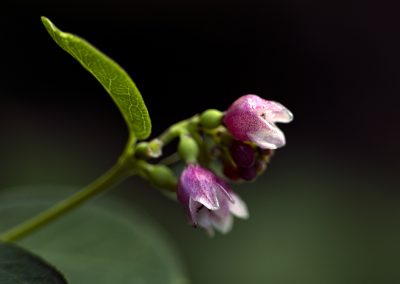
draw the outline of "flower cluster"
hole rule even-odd
[[[262,99],[256,95],[250,94],[240,97],[224,112],[213,109],[207,110],[200,114],[173,124],[158,137],[149,141],[143,141],[151,135],[151,121],[140,93],[136,90],[123,98],[113,89],[105,87],[107,91],[116,103],[127,123],[130,132],[128,142],[116,165],[91,185],[40,215],[36,216],[2,236],[2,240],[14,240],[57,217],[96,194],[131,175],[138,175],[147,180],[154,186],[161,189],[164,194],[178,200],[183,206],[190,223],[195,227],[201,227],[211,234],[216,230],[226,234],[233,226],[233,217],[248,218],[247,206],[231,188],[229,182],[253,181],[265,171],[275,149],[285,146],[285,136],[275,123],[289,123],[293,118],[292,113],[279,103]],[[111,82],[111,77],[119,77],[117,89],[131,89],[134,84],[127,74],[112,60],[82,39],[71,34],[60,32],[48,18],[41,17],[45,27],[56,42],[82,64],[104,86]],[[179,139],[176,151],[167,156],[163,156],[163,148],[175,139]],[[170,165],[181,160],[185,163],[183,170],[178,177]],[[104,74],[98,74],[96,67],[91,64],[93,60],[98,60],[108,71]],[[70,51],[78,47],[86,53],[91,54],[90,59]],[[135,101],[135,106],[130,105],[130,101]],[[136,116],[133,112],[141,113]],[[70,45],[76,47],[71,50]]]
[[[229,183],[237,181],[241,182],[254,180],[265,171],[272,155],[274,150],[285,145],[285,137],[283,133],[274,123],[281,122],[290,122],[293,117],[290,111],[280,104],[276,102],[265,100],[255,95],[244,95],[237,100],[224,112],[212,109],[205,111],[201,114],[175,124],[157,138],[149,142],[142,142],[137,145],[136,155],[141,164],[139,174],[151,181],[154,186],[168,190],[166,194],[173,194],[183,206],[189,221],[195,227],[201,227],[211,234],[216,230],[226,234],[233,226],[233,216],[246,219],[249,215],[246,205],[231,188]],[[145,160],[162,158],[162,148],[176,138],[179,139],[177,151],[180,160],[185,161],[185,166],[178,179],[166,164],[170,164],[173,155],[164,159],[162,164],[148,164]]]
[[[279,103],[265,100],[255,95],[245,95],[234,102],[225,113],[220,113],[214,110],[206,111],[200,118],[200,135],[191,134],[194,138],[190,140],[191,149],[185,153],[195,152],[198,158],[192,156],[180,176],[177,188],[177,196],[179,201],[183,206],[190,223],[195,227],[199,226],[205,229],[209,234],[213,234],[215,229],[223,233],[228,232],[233,226],[233,216],[241,218],[247,218],[249,214],[245,203],[232,190],[223,177],[229,181],[243,180],[248,181],[253,180],[264,171],[274,150],[285,145],[285,136],[274,123],[279,122],[290,122],[293,117],[290,111]],[[218,175],[214,165],[219,163],[222,167],[222,172]],[[195,151],[192,145],[197,145]],[[182,144],[180,148],[186,148]]]

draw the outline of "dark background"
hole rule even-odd
[[[12,112],[15,108],[48,106],[56,111],[99,112],[110,120],[115,119],[111,112],[114,108],[93,79],[72,60],[52,43],[39,21],[39,15],[46,15],[63,29],[81,35],[119,62],[131,74],[144,96],[154,123],[154,132],[158,133],[173,121],[210,107],[224,109],[237,97],[246,93],[256,93],[266,98],[277,100],[288,106],[296,114],[296,122],[286,128],[289,143],[301,143],[336,152],[342,156],[377,162],[373,167],[379,170],[397,165],[399,135],[396,116],[399,86],[398,79],[400,58],[399,23],[396,5],[382,2],[325,1],[128,1],[38,1],[12,2],[3,9],[1,18],[2,52],[1,84],[3,93],[1,105],[11,104],[4,111]],[[183,106],[176,112],[178,100]],[[66,120],[64,115],[54,119]]]
[[[172,123],[208,108],[224,109],[239,96],[250,93],[281,102],[293,112],[295,119],[291,124],[281,126],[287,137],[288,145],[278,152],[268,173],[259,181],[240,191],[252,211],[252,219],[237,226],[229,236],[208,240],[185,226],[176,205],[167,205],[154,193],[138,193],[135,198],[150,203],[149,208],[141,203],[179,242],[193,282],[202,284],[206,270],[220,283],[241,283],[246,279],[251,283],[305,283],[355,283],[373,279],[380,283],[400,278],[396,268],[400,262],[398,239],[399,233],[399,146],[400,141],[398,111],[400,84],[400,18],[394,1],[182,1],[84,1],[80,2],[32,1],[3,3],[0,20],[1,45],[0,92],[0,183],[2,187],[33,183],[85,184],[110,166],[122,149],[127,135],[124,123],[115,106],[100,85],[52,41],[40,22],[40,15],[48,16],[61,29],[84,37],[122,65],[132,77],[141,91],[152,118],[155,136]],[[162,205],[177,212],[173,222],[165,216]],[[228,254],[230,259],[221,271],[215,268]],[[203,263],[204,251],[210,252],[211,261]],[[320,218],[322,211],[330,216],[313,223],[314,218]],[[328,248],[336,253],[332,256],[323,251]],[[315,235],[321,242],[316,249]],[[334,218],[338,224],[329,226]],[[231,249],[241,247],[235,254]],[[252,242],[253,248],[245,247]]]

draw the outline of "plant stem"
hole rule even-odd
[[[178,153],[176,152],[172,154],[171,155],[164,158],[159,162],[160,165],[164,165],[167,166],[171,165],[180,161],[180,157]]]
[[[0,241],[15,241],[27,235],[74,208],[96,195],[103,192],[122,181],[129,176],[133,174],[132,169],[131,161],[128,156],[123,154],[117,163],[105,173],[89,185],[78,192],[54,205],[48,209],[3,233],[0,236]]]
[[[26,236],[57,218],[68,212],[72,209],[80,205],[94,196],[109,189],[125,179],[129,176],[135,174],[145,177],[142,173],[148,164],[143,160],[135,159],[136,141],[135,137],[130,136],[123,153],[117,163],[105,173],[93,182],[78,192],[57,203],[48,209],[6,231],[0,235],[0,241],[15,241]],[[193,117],[182,121],[175,124],[165,131],[159,138],[162,143],[167,144],[180,135],[182,132],[187,131],[187,127],[197,123],[198,116]],[[171,156],[163,162],[174,162],[177,156]]]

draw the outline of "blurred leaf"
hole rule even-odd
[[[44,284],[63,283],[67,283],[61,274],[43,260],[27,251],[14,245],[6,243],[0,243],[0,283],[5,284],[24,284],[28,283],[33,284]]]
[[[71,283],[121,284],[140,283],[152,284],[185,283],[185,279],[182,266],[172,244],[163,232],[142,215],[125,205],[123,200],[116,200],[107,196],[89,204],[86,204],[23,240],[21,244],[55,264],[66,276]],[[0,192],[0,230],[11,226],[40,211],[71,193],[71,188],[56,186],[42,186],[38,187],[15,188]]]
[[[42,17],[42,21],[50,35],[59,46],[71,55],[98,80],[110,95],[119,108],[128,126],[131,135],[139,139],[145,139],[151,134],[151,121],[146,106],[140,93],[133,81],[129,76],[117,63],[101,52],[85,40],[75,35],[68,33],[61,32],[47,17]]]

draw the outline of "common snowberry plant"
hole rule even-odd
[[[60,31],[49,19],[42,17],[43,24],[55,42],[75,59],[100,82],[118,107],[128,125],[129,137],[125,148],[115,165],[107,172],[82,190],[21,224],[1,234],[0,239],[4,241],[14,241],[28,234],[69,211],[94,196],[109,189],[130,176],[138,176],[148,181],[167,195],[179,201],[190,224],[194,227],[201,227],[211,235],[217,230],[222,233],[230,232],[233,224],[233,217],[248,218],[249,214],[246,204],[233,190],[230,184],[237,181],[252,181],[265,171],[275,149],[285,146],[285,136],[275,123],[289,123],[293,118],[291,112],[280,103],[266,100],[254,94],[243,95],[224,111],[210,109],[174,124],[154,139],[147,140],[151,133],[151,120],[141,94],[127,73],[115,62],[80,37]],[[163,151],[164,147],[174,140],[178,140],[176,152],[164,158]],[[180,173],[173,172],[172,167],[179,162],[185,165]]]

